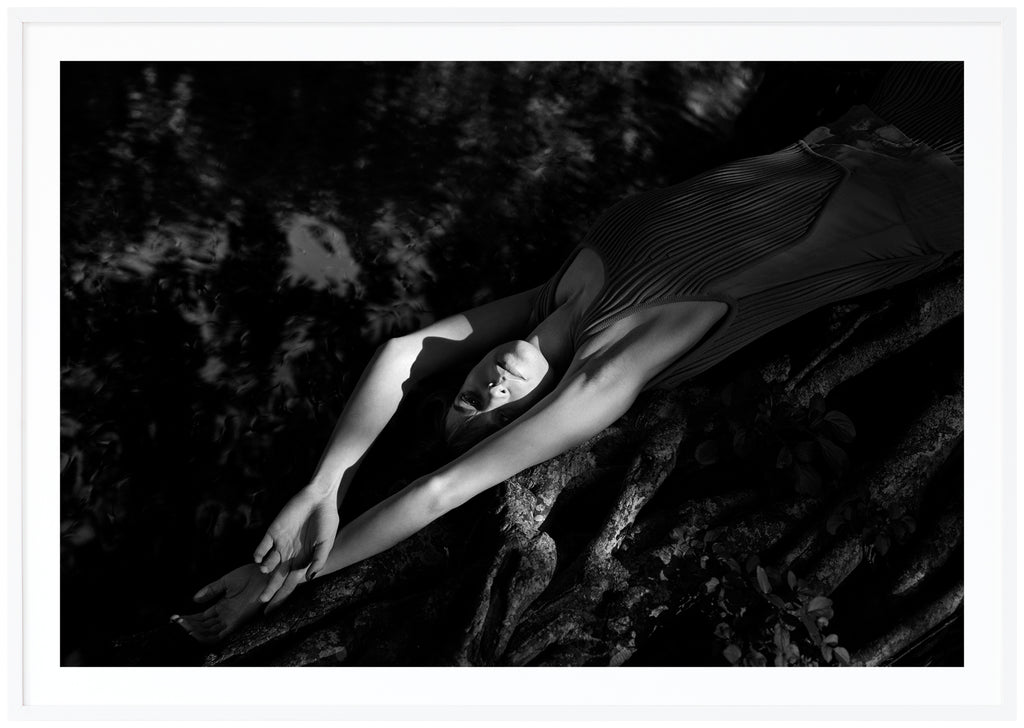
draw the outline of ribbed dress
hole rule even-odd
[[[963,248],[963,178],[959,160],[903,133],[865,105],[857,105],[837,121],[772,154],[732,162],[671,187],[628,197],[606,211],[541,291],[532,316],[537,323],[554,310],[557,284],[579,251],[588,247],[598,254],[604,266],[604,286],[571,331],[575,349],[615,321],[638,310],[670,302],[710,300],[727,303],[729,311],[703,339],[647,384],[647,388],[671,388],[702,372],[768,332],[819,307],[908,281],[937,267],[946,256]]]

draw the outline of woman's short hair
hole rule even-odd
[[[489,435],[498,430],[502,426],[479,416],[471,416],[458,421],[453,427],[444,427],[444,441],[453,455],[459,455],[466,451]],[[451,407],[455,394],[448,399],[447,407]]]

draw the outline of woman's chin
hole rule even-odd
[[[519,340],[510,342],[513,346],[510,354],[514,357],[512,363],[526,379],[538,382],[543,379],[550,369],[549,364],[539,348],[527,341]]]

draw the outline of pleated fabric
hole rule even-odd
[[[879,116],[887,120],[909,137],[945,154],[959,166],[963,165],[964,143],[964,62],[895,62],[887,71],[868,104]]]
[[[682,301],[715,300],[728,305],[728,315],[699,343],[646,385],[671,388],[702,372],[768,332],[819,307],[903,283],[925,273],[963,247],[962,125],[957,139],[953,123],[916,124],[914,138],[867,106],[859,104],[834,123],[817,128],[799,141],[775,153],[733,162],[671,187],[632,196],[606,210],[540,293],[534,314],[537,322],[554,310],[557,284],[581,248],[596,251],[604,266],[605,284],[571,332],[576,348],[620,318],[648,307]],[[929,137],[955,151],[952,157],[922,141]],[[888,86],[895,94],[905,88],[895,81]]]

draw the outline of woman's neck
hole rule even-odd
[[[605,280],[604,264],[596,251],[589,248],[579,249],[558,282],[554,296],[556,308],[531,332],[528,340],[539,348],[551,366],[560,376],[567,370],[575,352],[572,332],[600,292]]]
[[[580,314],[575,305],[576,301],[570,299],[563,303],[535,327],[526,340],[538,348],[553,369],[561,376],[568,368],[574,353],[572,326]]]

